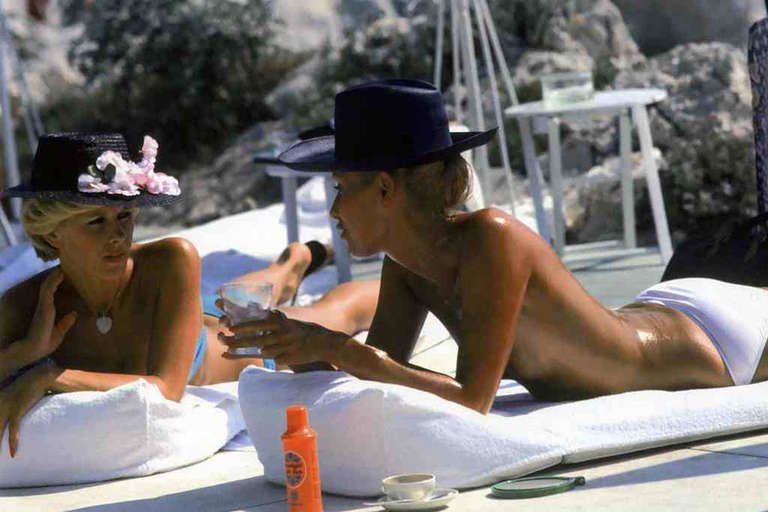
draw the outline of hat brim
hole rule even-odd
[[[494,128],[483,132],[451,132],[453,145],[438,150],[418,155],[405,156],[401,155],[393,155],[389,157],[350,161],[340,161],[336,159],[335,148],[335,136],[324,136],[298,142],[279,155],[278,159],[280,163],[296,171],[313,172],[352,172],[371,171],[400,168],[443,160],[447,157],[488,143],[498,130]]]
[[[81,204],[122,207],[134,207],[163,206],[173,204],[181,199],[181,195],[175,196],[164,194],[152,194],[143,192],[135,196],[125,196],[103,193],[86,193],[70,191],[44,191],[33,189],[28,183],[6,189],[0,193],[0,198],[8,198],[13,197],[43,199],[68,202]]]

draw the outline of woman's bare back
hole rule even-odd
[[[466,215],[462,222],[466,229],[498,229],[498,216],[503,216],[505,233],[496,250],[533,253],[529,277],[518,316],[505,376],[520,381],[536,397],[553,400],[573,399],[640,389],[676,389],[728,385],[732,383],[716,350],[703,331],[684,314],[668,308],[646,304],[632,304],[615,311],[607,309],[589,294],[543,241],[518,221],[496,210]],[[445,297],[432,282],[406,271],[413,293],[445,324],[461,348],[462,338],[461,299]],[[474,276],[460,274],[458,280],[471,285]],[[460,253],[474,255],[471,247],[465,247]],[[462,236],[461,240],[471,240],[472,236]],[[466,265],[459,264],[459,273]],[[493,272],[490,264],[485,271]]]

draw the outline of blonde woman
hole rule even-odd
[[[47,260],[59,259],[60,264],[10,289],[0,300],[0,381],[6,381],[0,392],[0,438],[7,425],[11,454],[17,449],[20,419],[45,393],[87,390],[107,390],[140,378],[156,385],[167,399],[180,400],[187,383],[198,385],[234,380],[247,364],[264,364],[260,358],[225,359],[226,345],[219,341],[218,311],[200,295],[200,258],[192,245],[181,238],[170,238],[150,243],[132,243],[134,224],[140,206],[169,204],[180,196],[178,181],[154,170],[158,143],[146,137],[139,162],[131,161],[122,135],[65,133],[42,136],[36,153],[31,183],[6,190],[3,195],[23,197],[23,225],[40,258]],[[376,284],[339,287],[310,308],[285,308],[288,315],[324,324],[337,330],[352,332],[368,327],[379,288]],[[290,296],[312,262],[311,245],[291,244],[278,261],[262,272],[246,275],[240,279],[267,279],[276,284],[278,302]],[[359,307],[367,307],[371,315],[361,314]]]
[[[466,214],[454,213],[466,193],[470,170],[458,155],[471,147],[487,143],[494,132],[450,133],[441,94],[431,84],[410,80],[385,80],[361,85],[338,93],[335,104],[335,135],[296,143],[279,158],[295,170],[331,171],[340,191],[330,213],[338,222],[353,254],[360,256],[385,251],[379,302],[365,346],[343,333],[291,319],[276,311],[265,320],[231,329],[244,338],[223,337],[231,347],[260,346],[264,355],[286,365],[321,360],[361,378],[405,385],[433,393],[486,414],[491,408],[501,377],[515,378],[535,396],[550,400],[574,399],[641,389],[684,389],[746,384],[768,379],[768,291],[709,279],[682,279],[661,283],[640,294],[633,303],[614,311],[603,306],[583,289],[544,240],[506,213],[492,208]],[[435,313],[458,342],[456,378],[416,367],[408,362],[427,311]]]

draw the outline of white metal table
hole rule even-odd
[[[303,177],[322,176],[324,180],[327,206],[329,213],[336,195],[330,172],[298,172],[281,165],[265,165],[265,171],[268,175],[280,178],[285,211],[285,219],[288,242],[297,242],[299,238],[299,227],[296,195],[298,178]],[[338,283],[343,283],[351,280],[351,260],[346,243],[342,240],[335,224],[329,216],[328,220],[332,235],[332,242],[334,249],[334,259],[338,274]]]
[[[672,257],[672,247],[657,167],[653,155],[653,145],[647,110],[648,105],[664,100],[667,96],[666,90],[658,89],[627,89],[622,90],[599,92],[590,100],[552,107],[539,102],[531,102],[510,107],[505,112],[507,116],[518,119],[523,148],[525,166],[529,177],[530,191],[534,204],[539,232],[544,239],[552,241],[554,249],[561,257],[565,255],[565,223],[563,208],[562,159],[560,135],[560,125],[563,120],[582,118],[595,115],[619,115],[623,223],[624,231],[623,249],[611,252],[616,255],[643,252],[637,248],[631,161],[631,129],[630,114],[638,132],[643,166],[648,187],[659,250],[664,264]],[[551,238],[544,209],[542,191],[543,179],[535,152],[533,137],[533,121],[545,121],[547,126],[551,189],[553,205],[554,234]],[[615,247],[613,243],[594,244],[601,247]]]

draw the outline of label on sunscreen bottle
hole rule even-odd
[[[322,512],[321,484],[319,474],[319,465],[317,455],[316,434],[310,427],[307,408],[303,406],[296,405],[286,408],[286,432],[281,436],[284,452],[284,462],[286,481],[287,499],[290,512]]]

